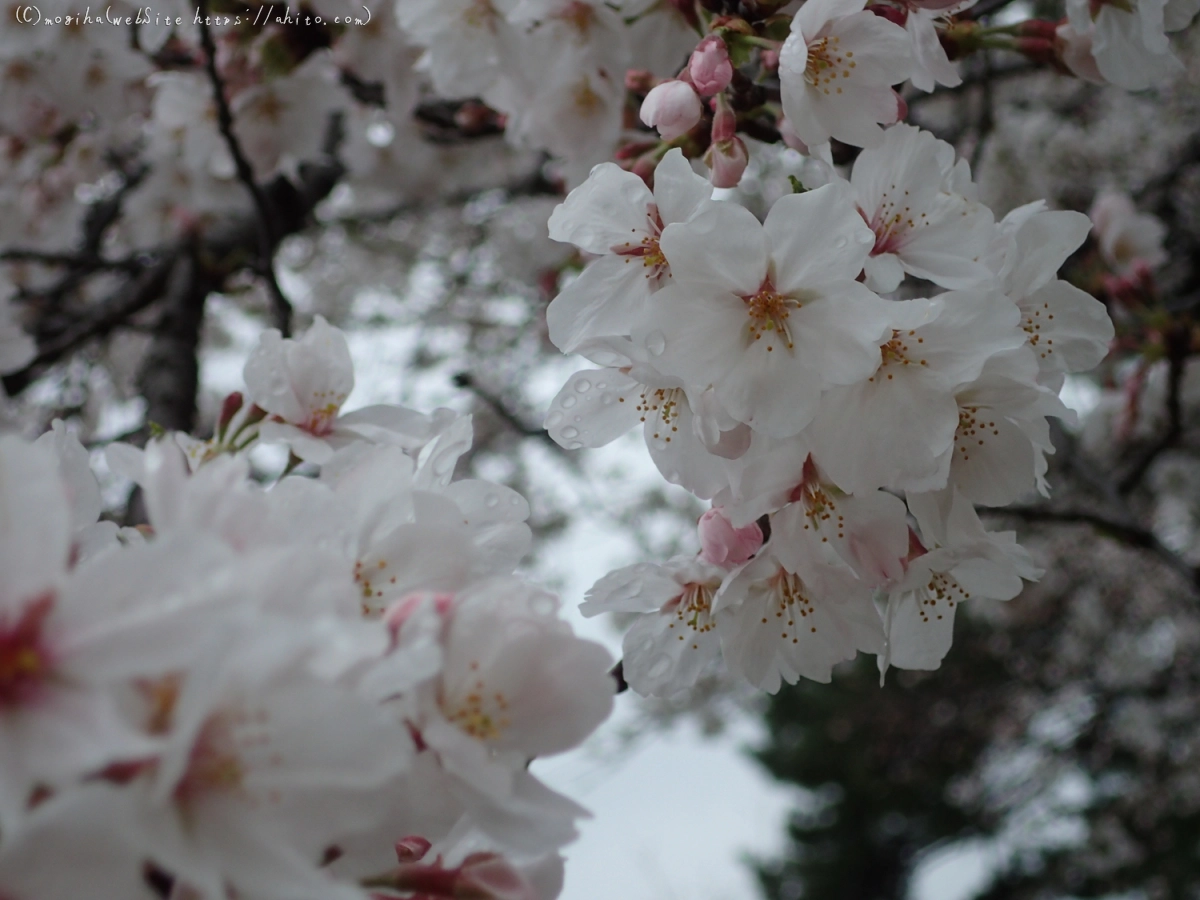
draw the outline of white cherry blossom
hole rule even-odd
[[[873,147],[882,139],[881,125],[890,125],[902,118],[904,106],[891,86],[906,80],[913,66],[910,40],[902,28],[864,9],[866,0],[807,0],[792,19],[791,32],[780,51],[779,70],[783,109],[797,138],[812,148],[834,138],[856,146]]]
[[[886,304],[856,281],[874,239],[841,185],[829,185],[810,192],[787,196],[776,202],[763,225],[745,208],[723,201],[705,209],[688,222],[666,227],[661,244],[674,276],[673,284],[660,291],[635,338],[646,347],[660,371],[700,387],[711,387],[724,409],[736,419],[776,438],[797,434],[814,416],[821,391],[830,384],[849,384],[868,376],[878,364],[878,341],[886,329]]]
[[[644,315],[654,293],[669,282],[672,272],[659,244],[663,228],[689,219],[711,202],[712,188],[705,178],[695,174],[680,150],[669,151],[655,171],[655,185],[653,194],[639,177],[607,162],[596,167],[584,184],[574,190],[553,212],[548,223],[551,239],[572,243],[584,251],[599,255],[575,280],[563,288],[547,310],[547,323],[551,340],[564,352],[575,352],[585,340],[614,335],[629,335]]]

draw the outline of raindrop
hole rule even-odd
[[[571,450],[578,450],[583,448],[583,444],[578,441],[573,441],[566,445],[566,449]]]
[[[596,386],[598,390],[604,390],[607,386],[606,382],[598,382]]]
[[[590,381],[586,379],[579,379],[576,383],[575,390],[580,393],[586,393],[592,386]]]
[[[576,405],[577,399],[573,396],[565,396],[561,402],[561,406],[568,409]]]
[[[569,439],[577,437],[579,433],[578,429],[569,426],[569,427],[562,429],[561,434],[563,437]]]
[[[601,399],[602,405],[606,406],[611,405],[614,401],[614,397],[610,394],[604,394]]]
[[[661,355],[665,348],[666,341],[665,336],[662,332],[656,330],[648,335],[646,339],[646,346],[650,353],[656,355]]]
[[[834,244],[835,249],[842,249],[846,247],[848,240],[843,234],[835,239]]]
[[[547,429],[556,427],[557,425],[561,423],[564,417],[560,411],[555,410],[548,415],[545,422],[545,426]]]
[[[485,506],[489,508],[493,508],[497,506],[499,502],[499,497],[494,494],[488,494],[485,499]]]

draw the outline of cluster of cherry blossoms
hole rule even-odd
[[[973,596],[1009,600],[1038,572],[1010,533],[986,532],[973,507],[1001,507],[1045,486],[1046,454],[1053,451],[1047,417],[1072,418],[1058,395],[1066,374],[1091,369],[1105,356],[1114,329],[1103,304],[1055,275],[1091,229],[1087,216],[1031,204],[999,221],[976,199],[966,161],[955,162],[952,147],[911,126],[897,125],[858,157],[848,178],[828,167],[827,185],[779,198],[763,222],[735,202],[712,199],[711,185],[672,150],[654,172],[654,188],[613,165],[599,165],[551,216],[551,235],[597,256],[547,310],[551,338],[563,351],[581,354],[600,367],[577,372],[555,398],[545,424],[566,449],[602,446],[640,423],[652,458],[665,478],[714,504],[700,523],[700,557],[633,566],[606,576],[589,593],[584,612],[642,612],[625,638],[624,670],[631,686],[645,694],[669,694],[688,687],[716,656],[755,685],[772,692],[801,676],[827,682],[833,665],[862,651],[879,655],[881,667],[936,668],[950,646],[956,607]],[[892,296],[908,275],[943,290],[930,297]]]
[[[133,530],[100,520],[100,492],[81,444],[60,424],[34,442],[0,437],[0,895],[9,900],[65,900],[82,896],[284,900],[399,897],[549,900],[562,884],[560,849],[585,811],[528,772],[529,761],[577,746],[609,714],[615,687],[606,650],[576,637],[557,616],[557,598],[511,574],[530,541],[525,499],[496,483],[451,479],[457,460],[471,445],[470,417],[381,406],[340,414],[354,376],[343,335],[320,319],[297,341],[267,331],[245,367],[246,397],[231,395],[210,441],[165,434],[145,448],[111,445],[108,463],[140,485],[150,525]],[[267,487],[251,479],[247,451],[265,441],[291,447],[290,470]]]

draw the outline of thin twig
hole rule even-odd
[[[233,117],[225,92],[225,87],[216,65],[216,49],[207,20],[209,0],[198,0],[196,20],[199,25],[201,41],[205,54],[205,68],[213,90],[214,101],[217,109],[218,127],[234,163],[237,176],[251,196],[258,220],[259,264],[258,271],[266,283],[276,326],[286,338],[291,332],[292,307],[280,288],[274,269],[274,253],[278,236],[273,213],[265,193],[256,180],[253,169],[245,155],[233,130]]]
[[[992,510],[980,510],[1000,515],[1011,515],[1028,522],[1087,524],[1099,531],[1132,547],[1149,551],[1187,580],[1200,592],[1200,568],[1191,565],[1177,553],[1164,545],[1151,530],[1134,523],[1083,510],[1059,510],[1040,507],[1009,506]]]
[[[513,430],[523,437],[538,438],[559,452],[563,450],[543,428],[531,426],[525,422],[498,397],[477,383],[474,377],[469,372],[459,372],[453,378],[453,382],[456,386],[468,389],[487,404],[499,418]]]
[[[1190,347],[1190,326],[1185,322],[1168,330],[1164,336],[1168,360],[1166,408],[1168,423],[1167,431],[1137,458],[1118,483],[1118,492],[1123,495],[1136,489],[1155,460],[1178,441],[1183,432],[1181,393],[1184,370]]]
[[[145,267],[145,263],[141,258],[144,254],[116,259],[107,259],[97,256],[88,256],[80,254],[60,253],[23,248],[11,248],[0,252],[0,261],[9,262],[31,262],[49,266],[67,267],[92,271],[121,271],[135,273],[140,271]]]

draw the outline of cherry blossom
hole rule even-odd
[[[785,437],[798,433],[811,420],[824,387],[851,383],[868,376],[877,364],[877,342],[886,328],[885,305],[855,280],[875,239],[839,186],[830,185],[807,193],[781,198],[761,225],[744,207],[716,202],[689,220],[663,229],[662,248],[674,276],[672,284],[660,291],[635,338],[645,345],[662,371],[704,388],[711,384],[717,398],[732,417],[772,436]]]
[[[574,244],[583,250],[600,256],[559,293],[546,312],[551,340],[564,352],[574,352],[586,339],[630,334],[649,306],[651,296],[670,281],[672,273],[659,241],[665,226],[688,220],[711,203],[711,187],[706,180],[695,174],[679,150],[671,150],[656,169],[653,194],[639,178],[607,162],[596,167],[584,184],[574,190],[549,218],[550,238]]]
[[[876,146],[883,136],[879,124],[890,125],[903,117],[903,105],[891,86],[908,78],[913,64],[909,38],[900,27],[865,10],[865,0],[808,0],[792,19],[791,33],[780,50],[779,67],[783,109],[797,138],[811,147],[828,142],[831,137],[860,147]]]
[[[427,417],[399,407],[373,406],[339,416],[340,410],[354,386],[353,370],[345,337],[318,315],[310,329],[299,339],[283,339],[277,329],[266,330],[245,366],[248,398],[272,415],[259,426],[259,440],[286,442],[297,456],[316,462],[326,462],[336,448],[357,439],[380,439],[404,445],[424,443],[430,428]]]

